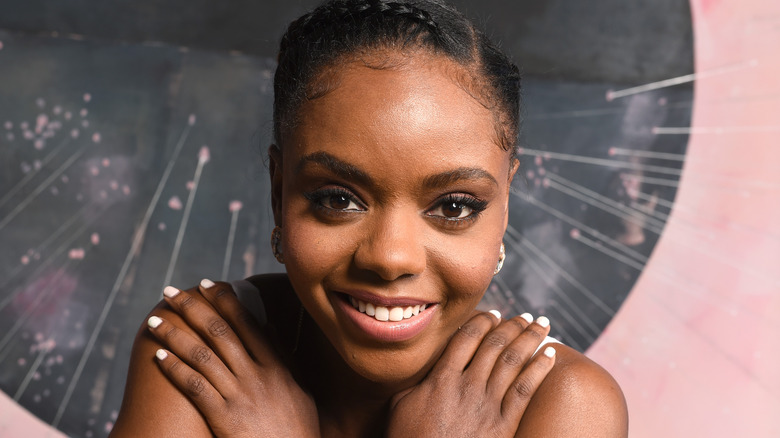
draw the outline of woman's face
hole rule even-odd
[[[356,62],[337,67],[331,91],[302,105],[295,130],[287,134],[282,155],[273,155],[271,163],[275,221],[282,226],[282,247],[287,272],[300,300],[350,368],[371,381],[388,383],[402,382],[428,370],[458,327],[468,319],[492,279],[506,225],[509,184],[515,169],[498,143],[494,115],[454,81],[460,67],[448,60],[429,56],[404,58],[402,64],[391,69],[373,69]]]

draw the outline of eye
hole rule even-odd
[[[328,187],[303,195],[311,201],[314,207],[331,211],[339,212],[342,211],[346,212],[353,211],[364,211],[365,207],[357,199],[353,194],[344,188],[332,187]]]
[[[426,213],[430,216],[441,218],[450,221],[460,221],[474,219],[486,208],[487,202],[478,199],[472,196],[463,194],[455,194],[447,196]]]

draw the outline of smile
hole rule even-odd
[[[389,307],[375,304],[363,301],[350,296],[349,298],[352,306],[360,312],[373,317],[378,321],[391,321],[396,322],[411,318],[418,315],[422,311],[426,310],[426,304],[401,307],[397,306],[393,307]]]

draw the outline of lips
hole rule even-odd
[[[438,308],[438,304],[428,303],[418,299],[388,298],[378,297],[358,291],[347,294],[338,293],[335,300],[338,308],[361,334],[377,341],[384,342],[399,342],[412,339],[427,327]]]

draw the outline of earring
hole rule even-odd
[[[280,244],[281,236],[281,231],[282,231],[280,226],[276,226],[273,230],[271,236],[271,246],[273,254],[276,259],[279,263],[284,264],[283,256]]]
[[[503,242],[502,242],[500,247],[499,256],[498,262],[493,274],[494,275],[498,274],[501,270],[503,266],[505,259],[506,256],[505,251],[505,246]]]

